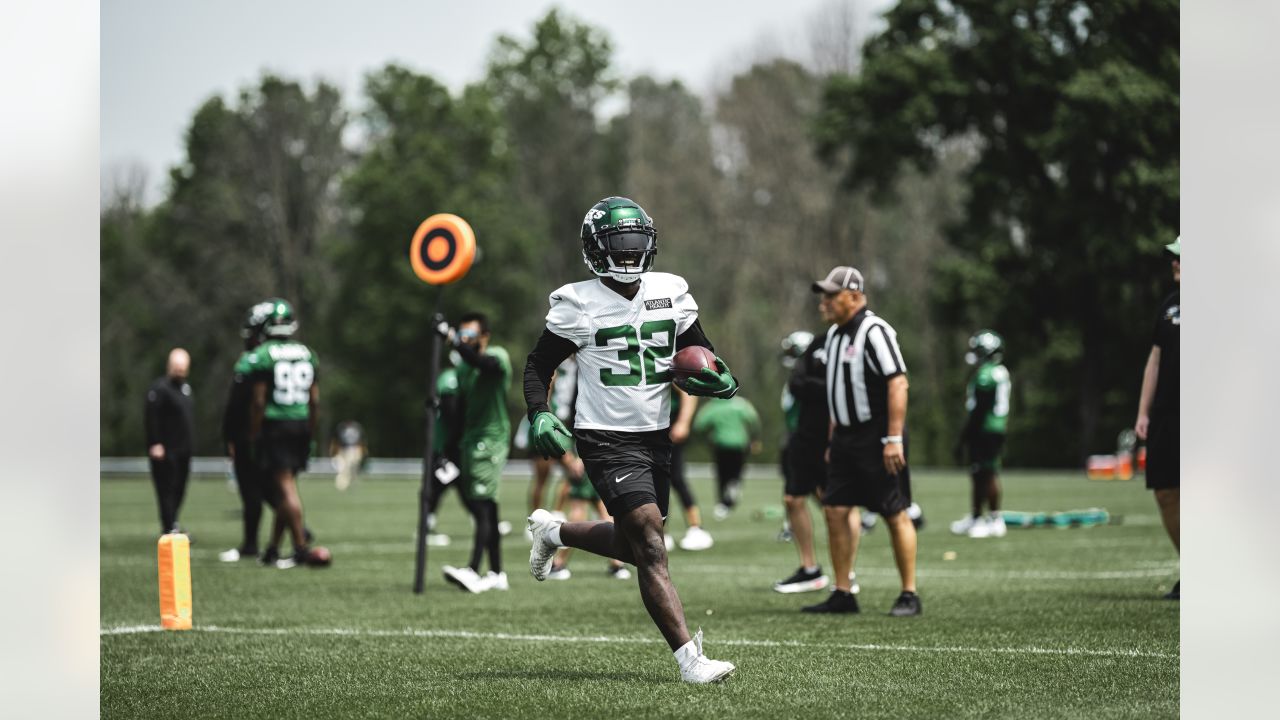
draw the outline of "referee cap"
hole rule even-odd
[[[812,284],[812,292],[817,293],[833,293],[844,289],[855,290],[860,292],[864,290],[863,276],[857,269],[850,266],[837,266],[830,271],[825,279],[816,281]]]
[[[1180,257],[1180,234],[1173,242],[1165,245],[1165,250],[1175,256]]]

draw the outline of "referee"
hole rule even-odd
[[[905,366],[893,327],[868,309],[862,274],[851,266],[837,266],[823,279],[812,284],[813,292],[821,294],[819,308],[823,318],[832,324],[826,335],[827,403],[832,428],[826,489],[823,500],[836,588],[825,602],[803,608],[805,612],[832,613],[857,613],[859,605],[851,591],[850,578],[861,527],[849,521],[857,505],[882,515],[888,528],[903,589],[889,613],[893,616],[921,615],[921,602],[915,591],[916,531],[906,511],[912,502],[906,456],[906,419],[908,388]]]

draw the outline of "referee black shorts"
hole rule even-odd
[[[262,438],[259,445],[259,463],[265,471],[272,473],[282,470],[288,470],[295,473],[305,470],[308,465],[311,437],[308,422],[301,420],[290,420],[282,421],[270,420],[263,423]]]
[[[825,487],[827,476],[827,465],[825,457],[827,446],[825,438],[820,440],[793,434],[787,444],[784,454],[785,472],[784,494],[794,497],[804,497],[819,491]]]
[[[656,504],[664,521],[668,514],[671,479],[671,459],[672,445],[668,429],[664,428],[656,431],[640,432],[625,432],[585,429],[575,430],[578,453],[584,463],[586,473],[610,514],[617,518],[636,508],[649,503]]]
[[[838,428],[832,439],[823,504],[829,506],[860,506],[887,517],[906,509],[912,503],[911,496],[909,466],[896,475],[890,475],[884,466],[883,449],[879,432],[842,431]],[[904,432],[904,455],[908,453],[907,440]]]
[[[1164,489],[1178,489],[1180,485],[1180,417],[1176,414],[1151,415],[1148,431],[1146,467],[1145,471],[1147,488],[1155,490]]]

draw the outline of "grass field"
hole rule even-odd
[[[704,627],[708,656],[734,661],[739,670],[723,685],[692,687],[678,682],[678,668],[640,604],[635,584],[605,577],[604,561],[579,552],[572,581],[536,583],[528,574],[524,523],[526,482],[504,482],[502,514],[518,528],[502,544],[511,591],[468,595],[441,580],[441,564],[466,564],[470,525],[455,498],[446,499],[440,525],[455,543],[430,550],[427,593],[412,595],[416,484],[406,480],[370,480],[341,495],[325,475],[307,475],[302,485],[308,523],[336,557],[332,568],[280,570],[218,562],[216,554],[239,540],[238,498],[221,479],[196,480],[189,490],[181,521],[195,536],[192,561],[196,631],[157,632],[155,504],[146,478],[103,480],[101,496],[101,707],[103,717],[309,717],[859,717],[1172,717],[1178,714],[1179,671],[1178,604],[1158,599],[1177,577],[1176,558],[1142,482],[1089,483],[1079,474],[1007,473],[1006,506],[1021,510],[1061,510],[1101,505],[1124,520],[1118,525],[1074,530],[1012,530],[1003,541],[951,537],[946,526],[966,509],[967,482],[958,471],[915,472],[915,494],[927,512],[918,550],[923,617],[896,619],[885,616],[899,589],[885,530],[865,535],[858,564],[861,616],[804,616],[798,606],[821,600],[820,593],[780,596],[769,586],[796,566],[795,549],[774,539],[781,521],[753,519],[754,511],[780,503],[780,481],[749,481],[740,511],[722,523],[707,519],[716,547],[701,553],[672,552],[671,566],[691,627]],[[710,481],[694,481],[699,499],[711,498]],[[684,526],[673,512],[676,536]]]

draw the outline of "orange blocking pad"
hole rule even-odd
[[[161,624],[164,629],[177,630],[192,629],[192,596],[190,566],[190,547],[189,538],[183,534],[168,534],[161,537],[158,544],[159,590]]]

